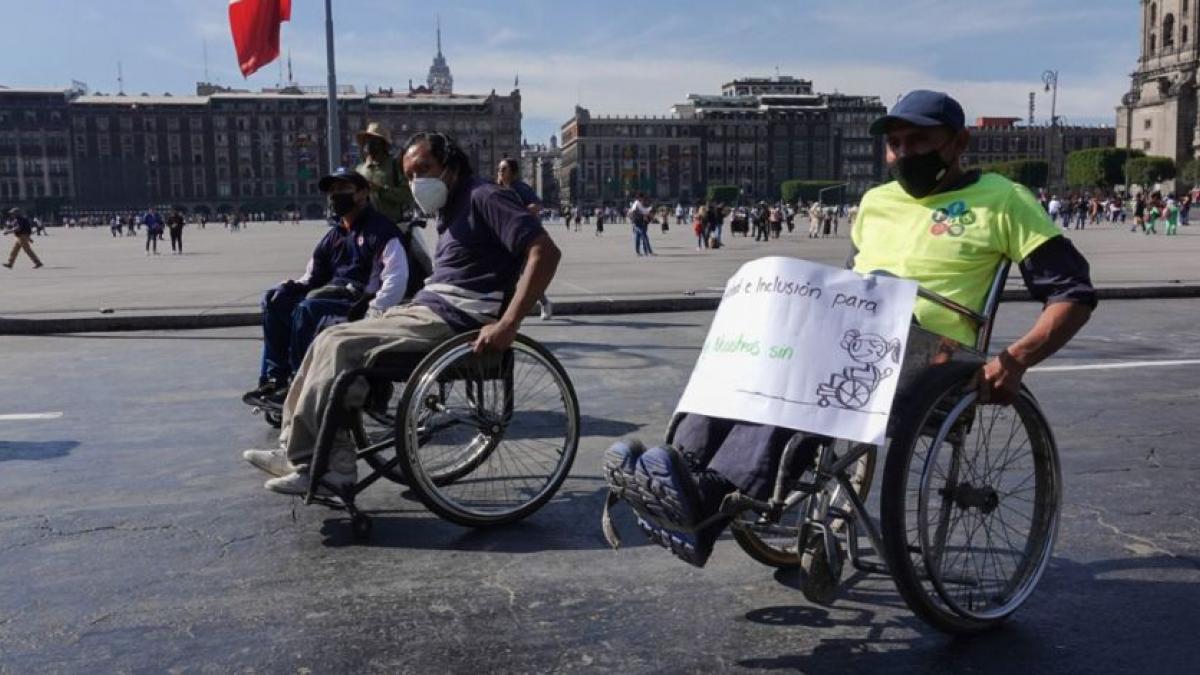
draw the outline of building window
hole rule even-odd
[[[1175,19],[1173,14],[1168,13],[1164,16],[1162,31],[1162,45],[1165,50],[1174,47],[1174,33]]]
[[[1151,129],[1152,125],[1152,120],[1150,119],[1145,119],[1144,122],[1144,129]]]
[[[1187,45],[1189,37],[1188,27],[1185,25],[1181,27],[1180,36],[1181,45]]]

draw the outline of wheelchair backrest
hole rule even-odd
[[[918,286],[918,296],[969,319],[976,327],[976,342],[973,348],[983,356],[987,356],[995,318],[1012,262],[1004,258],[996,270],[982,309],[978,312],[934,292]]]

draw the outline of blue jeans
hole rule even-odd
[[[633,229],[635,248],[635,252],[639,255],[652,255],[653,251],[651,247],[648,235],[647,226],[643,225],[634,225]]]
[[[321,330],[329,325],[343,322],[350,309],[351,302],[342,300],[308,300],[301,294],[282,294],[272,302],[270,297],[276,289],[271,289],[264,297],[262,305],[264,343],[260,373],[260,384],[270,379],[285,384],[298,369],[309,346]]]

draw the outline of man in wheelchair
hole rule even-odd
[[[909,93],[885,116],[872,123],[872,134],[885,136],[887,161],[896,180],[869,191],[863,198],[852,232],[853,245],[848,267],[859,272],[882,272],[917,281],[922,287],[979,312],[997,269],[1005,258],[1018,264],[1026,287],[1045,307],[1031,330],[984,365],[977,379],[982,402],[1010,404],[1018,394],[1025,371],[1057,351],[1085,324],[1096,304],[1087,261],[1063,235],[1028,190],[997,174],[961,170],[960,159],[969,143],[962,107],[947,94],[920,90]],[[646,449],[636,440],[617,442],[605,453],[604,470],[611,487],[631,504],[646,535],[687,562],[702,568],[731,517],[721,514],[721,503],[734,492],[765,502],[774,486],[785,444],[796,434],[793,430],[689,414],[680,421],[670,445]],[[920,298],[913,317],[924,329],[966,345],[975,342],[975,327],[966,318]],[[795,477],[811,466],[823,438],[808,434],[800,444],[788,473]]]
[[[284,282],[266,292],[262,302],[263,326],[263,354],[258,387],[242,396],[245,403],[258,406],[278,404],[286,394],[290,382],[310,344],[318,333],[326,327],[368,315],[377,316],[406,297],[410,271],[405,244],[397,225],[369,204],[369,184],[358,172],[340,168],[320,180],[318,188],[328,196],[333,215],[328,232],[319,241],[301,278]]]
[[[331,327],[320,334],[305,355],[284,401],[280,448],[271,450],[246,450],[242,456],[254,466],[274,476],[264,487],[281,494],[303,495],[309,487],[309,466],[337,374],[367,365],[386,352],[424,353],[456,334],[479,328],[475,351],[504,351],[514,342],[519,325],[552,280],[562,254],[536,218],[523,207],[512,192],[476,176],[465,152],[450,137],[434,132],[415,134],[404,147],[402,168],[418,208],[436,218],[438,236],[433,273],[411,303],[395,306],[370,319]],[[347,429],[338,431],[322,481],[338,489],[356,482],[356,449]],[[370,386],[359,377],[346,398],[346,406],[362,408]]]

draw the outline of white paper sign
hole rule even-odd
[[[917,288],[916,282],[889,277],[870,276],[793,258],[769,257],[748,262],[729,280],[699,358],[676,410],[795,429],[865,443],[882,444],[904,354]]]

